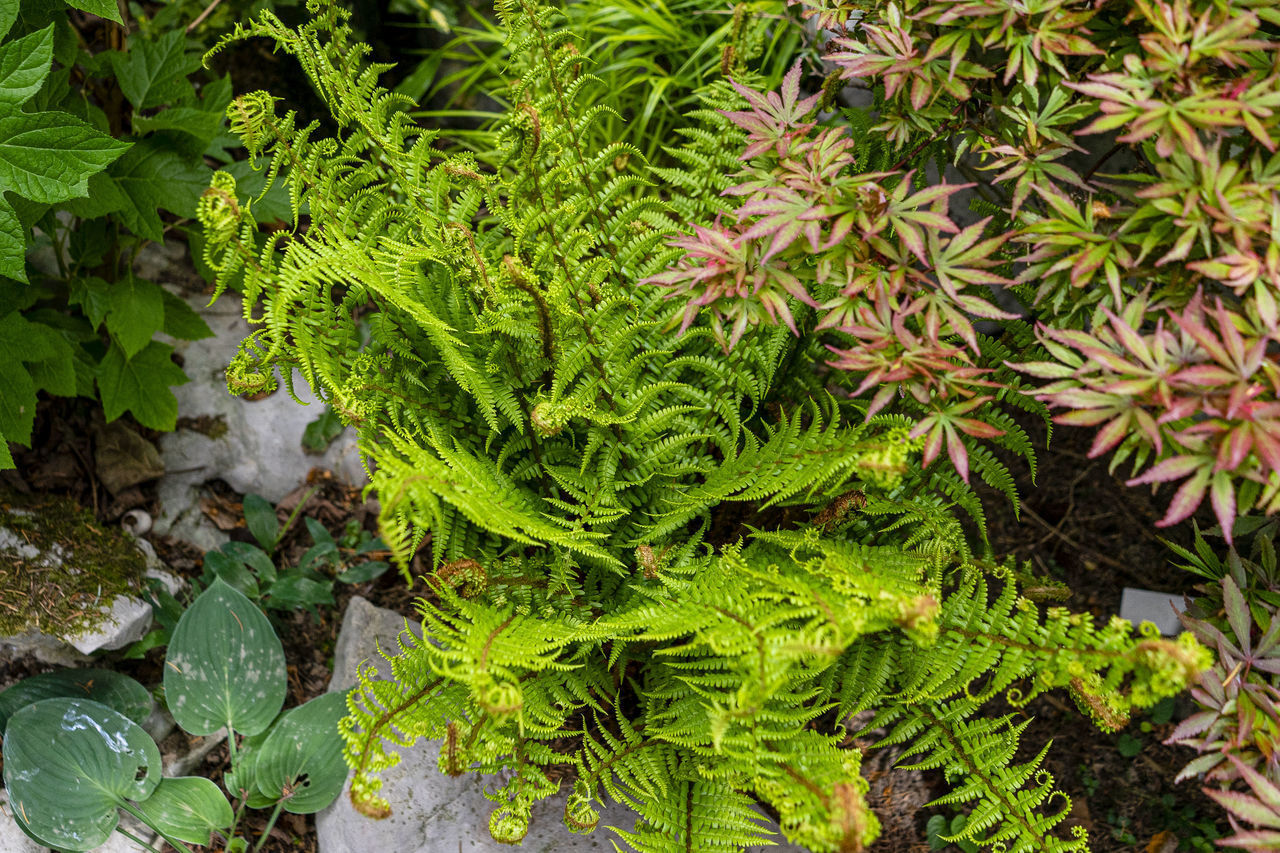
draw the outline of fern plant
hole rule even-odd
[[[312,21],[294,30],[267,12],[227,40],[264,36],[297,59],[330,106],[339,135],[322,139],[261,92],[234,101],[231,122],[251,152],[269,158],[268,179],[287,183],[295,222],[257,247],[253,205],[222,172],[200,204],[210,262],[223,282],[243,280],[246,316],[258,325],[227,371],[233,392],[258,392],[296,369],[358,433],[381,504],[381,533],[403,572],[430,532],[432,593],[419,603],[428,641],[393,652],[388,680],[363,670],[343,727],[355,805],[374,817],[387,811],[376,776],[419,738],[441,738],[443,773],[508,770],[489,827],[499,841],[523,838],[533,803],[554,793],[566,768],[575,779],[564,815],[569,830],[593,831],[597,802],[609,797],[636,809],[637,825],[614,831],[634,851],[736,850],[770,835],[754,804],[764,803],[790,838],[815,850],[863,850],[877,832],[843,720],[870,707],[923,766],[942,767],[956,787],[947,800],[973,804],[965,837],[1010,851],[1084,850],[1082,830],[1059,834],[1066,799],[1038,764],[1014,759],[1021,724],[982,710],[997,695],[1018,705],[1049,689],[1066,688],[1104,727],[1122,726],[1127,711],[1178,691],[1210,661],[1189,635],[1174,641],[1055,609],[1043,612],[1018,592],[1015,569],[972,555],[944,492],[920,474],[911,420],[827,395],[816,377],[813,343],[777,326],[753,329],[747,344],[725,353],[710,322],[687,322],[659,288],[639,286],[679,256],[664,243],[682,216],[710,221],[721,208],[725,161],[742,140],[714,109],[741,106],[732,87],[711,85],[667,167],[645,172],[639,150],[625,142],[590,142],[607,109],[579,106],[596,80],[553,11],[526,0],[505,0],[497,8],[514,41],[510,109],[492,130],[498,146],[481,158],[435,150],[438,133],[413,123],[408,99],[381,89],[340,8],[315,0]]]

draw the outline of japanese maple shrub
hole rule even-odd
[[[819,336],[687,312],[659,287],[643,285],[686,256],[667,236],[691,223],[712,234],[743,137],[717,109],[740,115],[752,105],[722,80],[709,87],[662,168],[647,169],[635,146],[597,138],[606,107],[579,107],[579,98],[598,82],[554,10],[523,0],[504,0],[497,9],[512,38],[512,83],[487,149],[472,156],[411,119],[409,99],[382,89],[337,7],[314,1],[311,22],[292,29],[268,13],[230,38],[265,37],[297,59],[328,103],[339,132],[327,138],[259,91],[232,102],[232,127],[291,194],[294,224],[256,245],[255,198],[226,173],[216,174],[199,211],[220,283],[243,280],[246,316],[259,325],[228,368],[229,387],[244,394],[271,387],[295,368],[359,434],[380,503],[381,534],[404,572],[430,533],[430,594],[419,603],[429,641],[391,650],[391,677],[363,670],[343,727],[355,805],[373,816],[387,813],[376,776],[419,738],[440,738],[442,772],[505,772],[489,827],[500,841],[522,839],[534,804],[574,778],[563,818],[578,833],[596,829],[596,803],[610,798],[636,809],[638,822],[614,828],[619,842],[637,851],[739,850],[774,836],[752,804],[767,802],[786,836],[817,851],[864,850],[877,828],[843,721],[867,708],[918,766],[944,770],[953,801],[973,808],[963,837],[1005,851],[1085,850],[1084,829],[1063,829],[1068,801],[1037,756],[1015,756],[1023,723],[991,700],[1021,705],[1047,690],[1064,689],[1104,728],[1122,727],[1130,712],[1181,690],[1210,660],[1190,635],[1164,640],[1153,629],[1038,605],[1020,593],[1021,568],[973,554],[949,503],[921,469],[914,421],[824,389]],[[892,188],[895,221],[880,227],[927,236],[946,191],[918,198]],[[801,326],[802,290],[792,286],[760,310]],[[724,290],[774,283],[748,259],[740,275],[717,279]]]
[[[821,27],[832,71],[818,93],[802,99],[799,74],[768,96],[737,83],[751,107],[724,113],[745,135],[731,208],[716,223],[686,223],[675,245],[685,254],[672,269],[649,279],[686,303],[685,324],[704,308],[732,345],[752,323],[780,321],[822,342],[816,353],[848,392],[910,415],[929,462],[944,447],[962,479],[976,459],[987,481],[1003,486],[1004,474],[981,453],[982,442],[1022,443],[1001,412],[1025,391],[1057,411],[1057,422],[1098,429],[1091,453],[1133,466],[1132,484],[1179,483],[1161,525],[1186,519],[1207,496],[1226,531],[1239,508],[1280,509],[1280,373],[1276,359],[1280,273],[1280,64],[1280,5],[1273,0],[1227,3],[1190,0],[1023,4],[1006,0],[900,0],[866,3],[802,0],[801,7]],[[818,113],[849,80],[870,89],[875,108]],[[956,193],[972,189],[978,217],[962,219]],[[1047,383],[1030,389],[1010,369]]]

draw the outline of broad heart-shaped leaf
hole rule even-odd
[[[4,729],[9,718],[20,709],[41,700],[58,697],[91,699],[107,706],[139,724],[143,723],[150,714],[153,705],[149,691],[134,679],[114,671],[99,669],[66,669],[32,676],[14,684],[0,693],[0,732]]]
[[[112,52],[106,55],[114,70],[121,90],[137,111],[181,100],[184,96],[194,93],[191,84],[187,79],[188,74],[200,67],[200,60],[197,54],[186,55],[185,34],[182,29],[173,29],[155,40],[132,39],[128,53]]]
[[[116,141],[69,114],[58,111],[23,113],[7,108],[0,116],[0,190],[10,190],[31,201],[42,203],[55,203],[87,194],[87,177],[105,168],[129,148],[129,143]]]
[[[117,418],[126,411],[131,411],[140,424],[152,429],[170,431],[175,428],[177,416],[177,399],[170,390],[170,386],[183,384],[189,380],[182,371],[170,358],[171,347],[153,340],[130,359],[114,341],[97,369],[97,380],[107,422]]]
[[[213,781],[203,777],[164,778],[149,798],[137,804],[137,809],[149,822],[166,835],[178,840],[206,846],[210,844],[213,829],[222,830],[231,826],[234,816],[227,798]]]
[[[249,736],[264,731],[278,714],[284,702],[287,684],[283,647],[265,615],[249,599],[218,578],[183,614],[171,637],[163,681],[169,708],[177,724],[190,734],[209,735],[224,726]]]
[[[38,91],[51,70],[54,25],[51,24],[43,29],[15,41],[0,45],[0,104],[16,107],[26,102]]]
[[[274,802],[283,798],[285,811],[297,814],[310,814],[325,808],[342,792],[349,770],[342,753],[342,740],[338,732],[338,721],[347,713],[346,692],[325,694],[287,712],[272,728],[256,757],[255,780],[260,794]]]
[[[110,286],[108,293],[111,307],[106,317],[107,330],[123,350],[126,357],[131,358],[146,346],[156,332],[163,328],[165,308],[161,287],[153,283],[136,277],[130,273]]]
[[[124,24],[116,0],[67,0],[68,5],[99,17],[108,19],[120,24]]]
[[[25,270],[26,230],[18,218],[17,214],[2,192],[0,192],[0,275],[23,282],[29,282]]]
[[[48,846],[77,851],[91,850],[103,844],[119,822],[117,807],[126,800],[146,800],[159,784],[161,759],[156,744],[136,723],[103,704],[86,699],[49,698],[25,707],[9,718],[4,737],[4,778],[14,814],[29,832]]]
[[[136,235],[159,242],[163,240],[163,227],[157,210],[163,209],[187,218],[194,218],[198,199],[209,184],[211,170],[202,163],[188,160],[153,139],[143,139],[111,166],[110,172],[115,188],[123,194],[124,202],[119,209],[120,218]]]

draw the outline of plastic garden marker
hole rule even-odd
[[[226,725],[229,731],[252,735],[265,731],[283,707],[287,686],[283,647],[263,612],[239,591],[218,578],[182,615],[170,641],[164,676],[165,691],[173,718],[187,733],[209,735]],[[234,755],[234,733],[228,740]]]
[[[98,669],[70,669],[56,671],[29,677],[0,692],[0,732],[2,732],[9,718],[22,708],[41,700],[56,697],[90,699],[106,705],[139,724],[146,720],[152,709],[152,699],[146,688],[132,678],[113,671]]]
[[[136,723],[104,704],[86,699],[72,699],[57,697],[25,706],[9,719],[4,738],[4,780],[15,816],[24,830],[47,846],[83,852],[102,845],[119,824],[119,807],[135,813],[127,801],[148,799],[160,782],[160,753],[155,743]]]

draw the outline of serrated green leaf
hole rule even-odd
[[[180,297],[161,287],[164,304],[164,314],[163,333],[182,340],[198,340],[210,337],[214,334],[205,321]]]
[[[255,779],[259,792],[273,801],[282,800],[285,811],[297,814],[311,814],[328,806],[342,792],[349,770],[342,754],[342,739],[338,731],[338,722],[346,713],[346,692],[336,692],[322,695],[286,712],[271,729],[257,756]]]
[[[49,698],[22,708],[9,719],[4,736],[4,781],[9,793],[12,813],[29,832],[48,846],[77,851],[92,850],[105,842],[119,822],[118,806],[126,800],[146,800],[159,784],[161,759],[156,744],[136,723],[103,704],[87,699]]]
[[[110,310],[106,317],[107,329],[113,338],[130,358],[140,351],[164,325],[164,302],[161,288],[157,285],[129,274],[109,287]]]
[[[133,130],[139,134],[165,130],[174,131],[192,136],[199,140],[202,148],[218,134],[223,121],[223,113],[189,107],[171,107],[151,116],[136,117],[133,122]]]
[[[26,231],[9,201],[0,192],[0,276],[4,276],[26,283],[28,279],[25,269]]]
[[[17,17],[20,5],[19,0],[0,0],[0,38],[4,37],[10,30]]]
[[[120,14],[119,8],[115,0],[67,0],[68,5],[99,17],[107,19],[123,25],[123,20]]]
[[[126,200],[119,212],[120,217],[133,233],[150,240],[163,241],[163,228],[158,210],[163,209],[187,218],[194,218],[198,200],[209,182],[211,170],[202,164],[189,161],[148,139],[134,144],[133,148],[111,166],[110,174]]]
[[[95,329],[101,325],[111,307],[110,298],[110,284],[103,279],[93,276],[72,279],[69,286],[70,291],[69,304],[80,306]]]
[[[95,219],[124,209],[132,204],[130,199],[108,172],[101,172],[90,176],[88,180],[88,196],[68,200],[62,204],[70,212],[84,219]]]
[[[53,23],[43,29],[19,39],[0,46],[0,104],[11,107],[16,107],[28,101],[40,88],[51,69],[53,41]]]
[[[36,388],[30,373],[23,364],[23,360],[14,355],[14,349],[19,350],[29,337],[27,331],[30,324],[15,310],[0,319],[0,434],[10,441],[29,446],[36,405]]]
[[[215,783],[203,777],[164,778],[149,798],[138,803],[137,808],[153,826],[169,837],[199,845],[210,845],[213,830],[221,830],[230,827],[235,818],[228,800]]]
[[[53,353],[49,357],[28,362],[27,366],[37,391],[43,390],[55,395],[69,397],[77,395],[77,385],[74,364],[75,352],[71,343],[61,331],[39,322],[32,323],[32,335],[41,339],[42,343],[41,349],[47,349]]]
[[[264,731],[277,716],[284,702],[287,686],[283,647],[263,612],[239,592],[219,579],[197,598],[180,619],[171,639],[163,680],[170,711],[178,725],[190,734],[209,735],[223,726],[250,736]]]
[[[12,112],[0,118],[0,190],[10,190],[31,201],[50,204],[86,195],[88,176],[107,167],[129,148],[129,143],[117,141],[67,113],[52,111],[30,114]]]
[[[176,427],[177,411],[177,400],[169,388],[189,381],[181,369],[170,358],[172,347],[153,341],[130,359],[114,341],[98,367],[97,380],[106,419],[109,423],[129,410],[139,423],[149,428],[164,431],[171,431]]]
[[[0,693],[0,732],[4,729],[10,717],[22,708],[41,700],[58,697],[90,699],[104,704],[139,724],[148,718],[153,704],[149,693],[145,687],[132,678],[110,670],[96,669],[66,669],[32,676],[15,683]]]
[[[130,49],[127,53],[113,52],[106,56],[114,70],[121,90],[136,110],[141,110],[175,102],[194,93],[192,87],[186,76],[200,67],[199,57],[193,53],[188,56],[185,45],[185,32],[176,28],[153,40],[136,37],[131,40]]]

